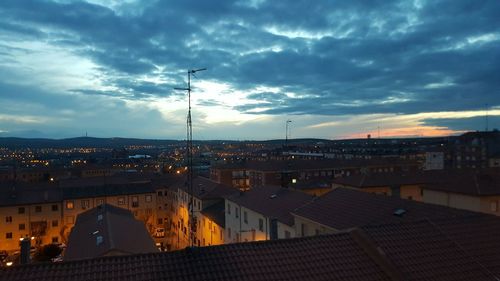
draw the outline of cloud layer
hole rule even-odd
[[[79,136],[86,131],[98,136],[127,136],[183,139],[186,101],[184,93],[173,91],[174,86],[184,87],[187,68],[209,67],[194,80],[195,137],[207,139],[264,139],[281,137],[285,120],[294,119],[293,137],[323,137],[332,138],[356,136],[382,126],[388,134],[404,127],[408,135],[433,135],[432,130],[447,134],[457,131],[483,129],[479,121],[487,108],[491,110],[490,127],[500,127],[495,109],[500,106],[500,2],[459,0],[413,1],[193,1],[33,1],[2,0],[0,7],[0,135],[17,135],[35,130],[53,137]],[[426,116],[415,120],[407,124],[408,116]],[[474,116],[456,117],[466,112],[474,112]],[[378,115],[370,122],[358,121]]]

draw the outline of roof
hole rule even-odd
[[[70,233],[68,245],[64,257],[65,260],[74,260],[92,258],[108,255],[112,252],[115,254],[126,254],[156,252],[158,251],[143,222],[135,219],[131,211],[117,207],[108,204],[104,204],[78,215],[75,225]]]
[[[275,218],[279,221],[288,225],[293,225],[294,220],[291,212],[297,208],[313,200],[314,196],[301,192],[290,189],[277,186],[266,186],[262,187],[256,187],[244,192],[235,194],[227,197],[227,199],[239,205],[271,218]]]
[[[479,216],[483,214],[436,205],[429,204],[382,195],[374,194],[347,188],[337,188],[331,191],[294,211],[292,214],[338,230],[366,225],[415,220],[426,218],[435,219],[474,216]],[[403,213],[400,216],[394,213],[399,210]]]
[[[224,198],[225,197],[239,192],[239,189],[234,188],[211,180],[200,176],[193,179],[193,190],[194,196],[200,199]],[[181,184],[177,183],[177,187],[189,193],[188,188],[188,184],[186,180]]]
[[[483,265],[481,259],[468,252],[432,223],[426,220],[412,222],[408,222],[365,227],[335,234],[301,238],[243,243],[186,249],[181,251],[109,257],[61,263],[24,265],[7,268],[0,268],[0,274],[5,281],[46,280],[131,280],[277,280],[340,280],[347,281],[368,280],[394,280],[437,281],[466,280],[470,281],[497,280],[488,266]],[[500,240],[496,234],[492,239]]]
[[[266,172],[289,170],[289,171],[302,170],[325,170],[337,168],[351,168],[397,166],[416,166],[418,165],[416,161],[397,158],[379,158],[377,159],[354,159],[350,160],[334,159],[304,160],[299,159],[293,160],[252,161],[224,164],[214,167],[215,169],[230,170],[253,170]]]
[[[59,189],[55,185],[47,184],[36,184],[36,185],[24,183],[6,183],[0,185],[0,207],[5,206],[28,205],[32,204],[36,204],[57,203],[62,201],[62,195]]]
[[[210,207],[204,208],[201,212],[202,214],[218,225],[224,228],[225,226],[225,203],[222,199],[220,201],[216,203],[209,206]]]
[[[484,168],[482,169],[466,169],[444,170],[415,171],[387,173],[373,173],[357,174],[349,176],[332,179],[333,183],[339,184],[351,187],[362,188],[389,186],[414,185],[421,185],[428,189],[438,190],[475,195],[495,195],[500,194],[500,168]]]
[[[424,188],[434,190],[478,196],[500,195],[500,168],[487,168],[489,169],[473,170],[465,170],[460,173],[456,173],[449,177],[447,181],[441,180],[437,182],[430,183],[425,185]]]

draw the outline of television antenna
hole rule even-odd
[[[193,148],[192,129],[191,106],[191,76],[196,77],[195,73],[207,70],[206,68],[201,68],[199,69],[191,69],[187,71],[188,81],[186,88],[173,88],[177,90],[187,91],[188,95],[188,103],[187,126],[186,151],[187,164],[188,172],[187,177],[187,181],[189,197],[189,211],[188,228],[190,232],[190,245],[192,248],[195,244],[194,242],[195,238],[196,226],[194,215],[194,202],[193,179]]]

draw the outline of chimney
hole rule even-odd
[[[21,244],[20,259],[20,264],[22,264],[22,265],[30,263],[30,253],[31,243],[31,239],[27,237],[23,238],[22,237],[20,244]]]

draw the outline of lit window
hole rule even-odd
[[[125,198],[123,197],[119,197],[118,200],[118,205],[125,205]]]
[[[66,204],[66,209],[73,209],[74,207],[74,202],[72,201],[67,201]]]

